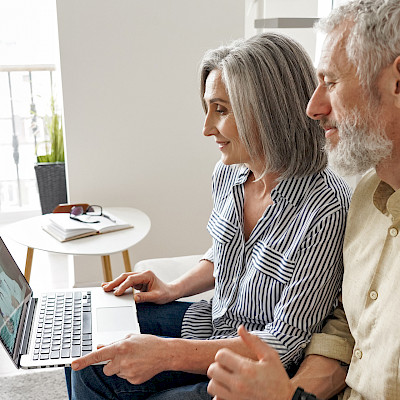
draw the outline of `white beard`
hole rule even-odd
[[[356,107],[347,118],[340,122],[336,122],[336,126],[339,134],[339,141],[335,147],[327,141],[325,148],[328,154],[329,164],[339,173],[343,175],[351,175],[362,174],[371,168],[375,168],[379,162],[391,155],[393,144],[387,137],[385,132],[384,125],[371,120],[372,107],[368,107],[368,111],[361,113]],[[374,110],[375,115],[379,110]],[[365,116],[364,120],[361,115]]]

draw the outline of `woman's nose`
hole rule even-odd
[[[326,91],[326,88],[321,85],[319,85],[314,92],[308,104],[306,112],[309,117],[315,120],[319,120],[325,117],[330,114],[331,110],[331,105],[329,95]]]
[[[214,135],[217,131],[215,124],[209,113],[207,113],[205,119],[203,127],[203,135],[206,136],[210,136]]]

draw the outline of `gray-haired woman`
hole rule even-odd
[[[135,296],[142,335],[133,336],[89,354],[73,363],[72,384],[72,398],[83,399],[125,398],[178,399],[208,399],[206,371],[220,348],[227,347],[244,356],[253,357],[237,336],[237,328],[242,325],[278,351],[284,365],[288,368],[301,361],[304,348],[312,333],[319,330],[323,321],[332,310],[339,290],[342,276],[342,241],[350,194],[347,185],[326,167],[326,157],[323,151],[324,136],[318,124],[305,116],[306,106],[316,86],[314,68],[304,49],[291,38],[270,33],[239,41],[206,53],[201,66],[201,96],[206,115],[203,132],[205,136],[213,137],[221,153],[221,161],[217,163],[213,176],[213,209],[207,226],[212,238],[212,246],[193,270],[172,283],[164,283],[151,272],[124,274],[103,287],[108,291],[118,287],[117,296],[131,286],[141,291]],[[174,302],[178,299],[213,288],[216,292],[211,302],[192,303]],[[86,366],[105,360],[110,360],[106,366]]]

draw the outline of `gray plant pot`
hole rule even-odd
[[[38,163],[34,165],[37,180],[42,213],[43,214],[51,213],[57,205],[67,202],[66,178],[65,171],[65,163],[55,162],[57,163]]]

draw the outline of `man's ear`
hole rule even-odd
[[[396,86],[395,93],[396,95],[400,95],[400,56],[398,56],[395,60],[393,64],[395,75],[397,79],[396,80]]]
[[[400,56],[398,56],[395,60],[392,65],[392,80],[390,85],[391,89],[391,92],[394,97],[394,104],[397,109],[400,109]]]

